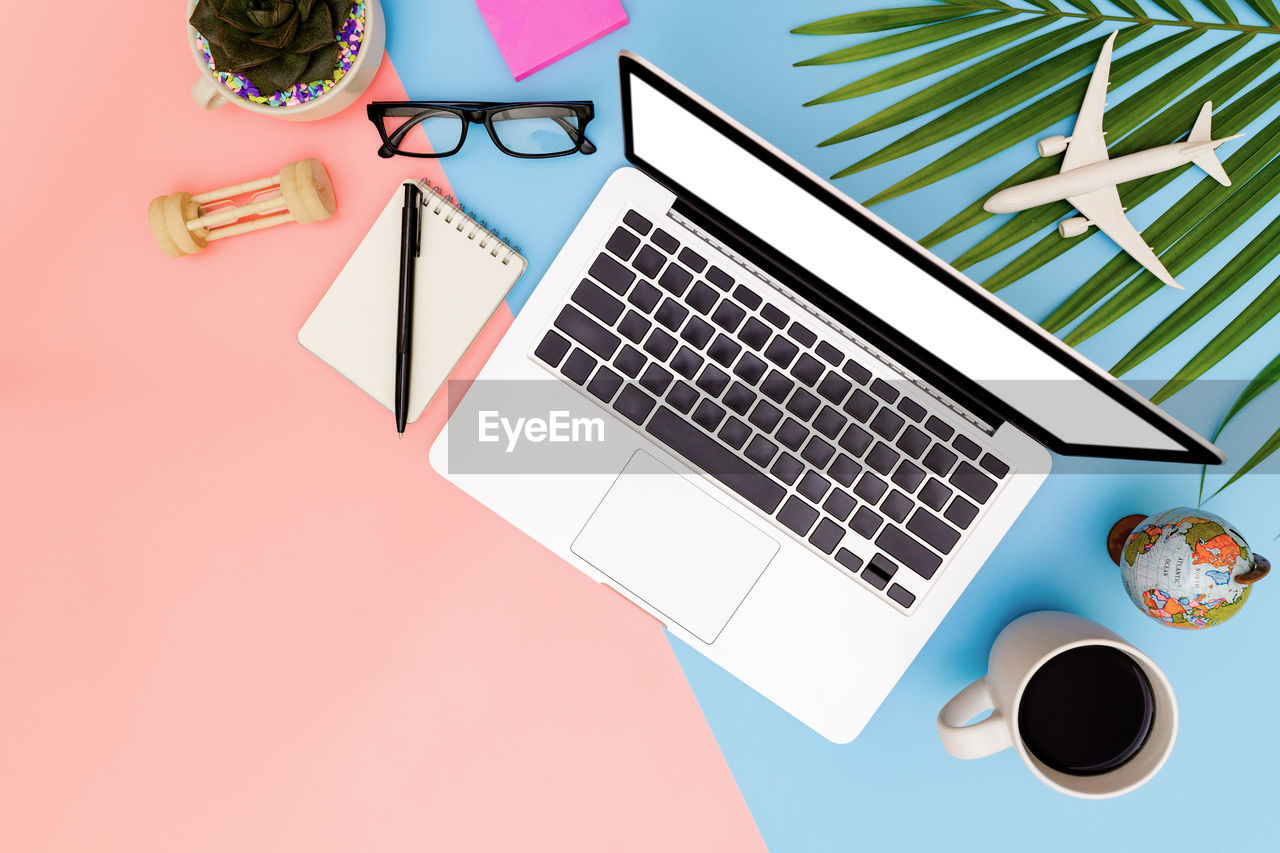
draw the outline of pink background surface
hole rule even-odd
[[[59,17],[57,38],[8,42],[5,69],[40,69],[28,85],[0,90],[9,125],[0,159],[5,226],[0,232],[0,477],[0,848],[17,851],[438,850],[753,850],[763,844],[658,624],[577,573],[439,479],[426,464],[427,448],[443,417],[439,403],[399,442],[389,415],[295,343],[297,330],[400,178],[434,172],[417,161],[377,159],[375,134],[358,105],[332,120],[296,126],[228,107],[202,114],[186,94],[196,74],[183,38],[181,5],[156,1],[117,17],[92,6]],[[217,244],[200,256],[170,260],[152,245],[144,213],[150,197],[178,190],[201,191],[266,175],[303,155],[322,158],[337,185],[340,212],[328,223],[283,227]],[[474,371],[510,318],[498,315],[459,372]],[[96,62],[100,44],[143,45],[105,74]],[[365,99],[404,97],[389,61]]]

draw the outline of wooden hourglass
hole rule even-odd
[[[179,192],[155,198],[150,202],[148,215],[152,235],[162,251],[173,258],[201,252],[210,242],[289,222],[311,223],[329,219],[336,210],[336,200],[332,183],[324,166],[313,157],[285,165],[276,175],[194,195],[186,192]],[[235,204],[231,200],[242,195],[248,196],[242,204]]]

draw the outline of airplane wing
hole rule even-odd
[[[1103,129],[1103,120],[1113,45],[1117,33],[1113,33],[1104,44],[1092,75],[1073,130],[1068,147],[1062,162],[1061,171],[1065,171],[1108,159]]]
[[[1127,253],[1165,284],[1178,289],[1184,289],[1174,279],[1134,226],[1128,221],[1115,186],[1096,190],[1067,199],[1083,216],[1120,246]]]

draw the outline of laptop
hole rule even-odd
[[[1050,472],[1051,453],[1220,464],[1216,448],[650,63],[625,51],[619,61],[627,165],[610,176],[431,449],[432,464],[441,474],[577,568],[649,613],[675,635],[832,742],[854,739]],[[527,409],[529,388],[545,389],[564,404],[538,423],[525,412],[499,423],[504,405]],[[554,453],[550,464],[517,464],[511,448],[523,439],[526,449]]]

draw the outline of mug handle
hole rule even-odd
[[[206,110],[211,110],[221,106],[226,101],[218,88],[204,77],[200,75],[193,86],[191,92],[193,99],[200,108]]]
[[[954,757],[968,759],[984,757],[1011,746],[1012,742],[1003,714],[995,709],[986,719],[971,725],[964,724],[985,709],[994,708],[994,703],[985,675],[962,690],[941,709],[937,719],[937,725],[944,748]]]

